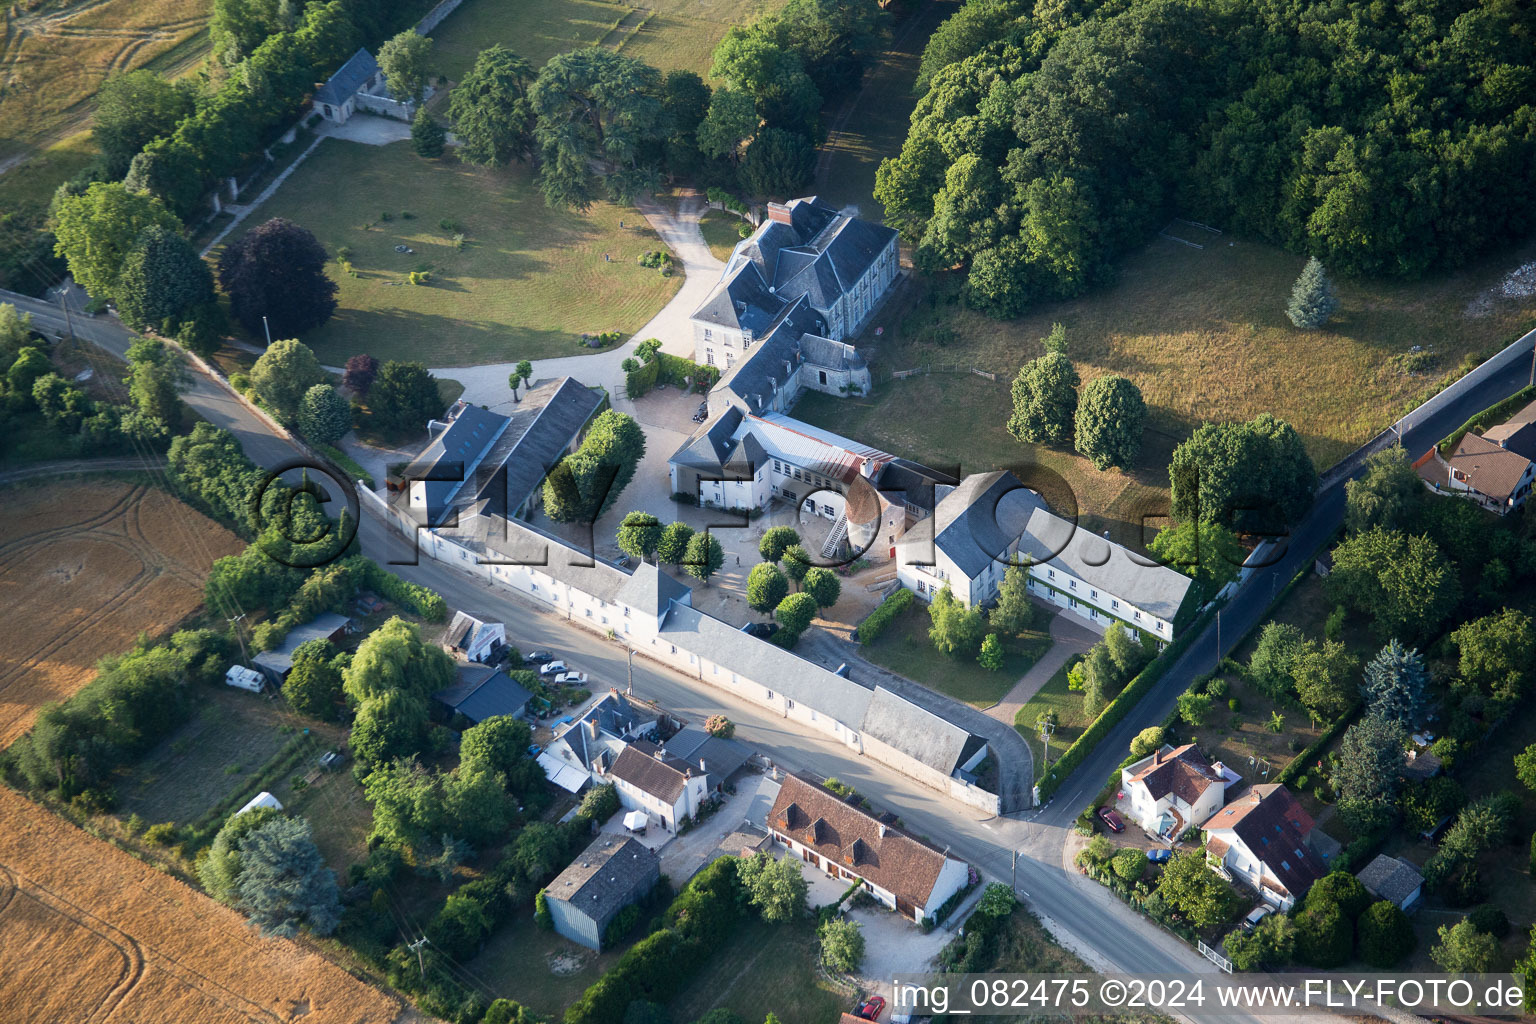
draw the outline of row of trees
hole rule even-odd
[[[1082,378],[1068,358],[1064,327],[1054,324],[1051,334],[1041,341],[1046,353],[1021,367],[1012,385],[1013,412],[1006,427],[1020,442],[1060,446],[1072,439],[1076,450],[1101,470],[1131,468],[1140,452],[1146,409],[1140,389],[1126,377],[1111,374],[1097,377],[1078,393]]]
[[[1422,16],[1350,4],[1318,23],[1299,7],[1274,0],[1236,7],[1207,0],[1151,0],[1041,12],[1025,0],[969,0],[927,43],[918,86],[921,94],[900,154],[881,163],[875,190],[889,220],[913,245],[921,269],[966,267],[971,302],[996,316],[1016,316],[1028,303],[1069,297],[1112,277],[1114,255],[1140,243],[1176,211],[1321,258],[1341,273],[1406,276],[1458,265],[1491,245],[1524,236],[1532,220],[1517,198],[1532,186],[1533,142],[1525,125],[1534,90],[1517,40],[1532,29],[1532,13],[1485,0],[1467,0]],[[1316,305],[1296,312],[1315,323]]]
[[[658,185],[662,172],[742,187],[753,195],[783,195],[798,189],[810,178],[822,107],[858,83],[865,57],[879,35],[879,6],[872,2],[836,3],[826,0],[791,0],[777,13],[731,29],[715,50],[711,74],[722,83],[713,89],[691,71],[662,72],[640,61],[598,46],[554,56],[541,69],[503,45],[485,49],[453,92],[448,111],[464,162],[489,166],[536,160],[542,192],[550,205],[583,209],[602,197],[624,202]]]

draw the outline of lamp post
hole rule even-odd
[[[262,315],[266,344],[269,348],[271,344],[270,329],[268,323],[268,319],[266,315]]]

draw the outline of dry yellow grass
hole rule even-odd
[[[106,844],[93,839],[10,790],[0,789],[0,948],[6,952],[6,969],[0,976],[0,1020],[44,1024],[192,1024],[298,1023],[309,1024],[385,1024],[403,1017],[398,999],[357,979],[310,948],[291,941],[261,938],[238,914]]]
[[[94,676],[98,658],[127,649],[141,632],[155,634],[167,631],[201,604],[203,580],[213,559],[240,551],[242,544],[233,533],[163,492],[145,485],[120,480],[7,489],[5,493],[7,514],[0,528],[0,606],[7,610],[5,638],[0,644],[0,745],[7,745],[28,728],[39,706],[69,697]]]
[[[90,114],[90,101],[107,75],[146,66],[171,73],[201,57],[206,48],[199,39],[208,23],[210,5],[204,0],[79,0],[75,2],[32,0],[12,7],[0,49],[0,158],[83,127]]]

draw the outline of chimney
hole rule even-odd
[[[878,823],[878,829],[879,837],[883,839],[886,835],[887,828],[884,823]]]
[[[587,732],[590,738],[594,739],[598,738],[598,723],[594,717],[589,717],[583,720],[587,728]]]
[[[658,748],[653,753],[653,757],[658,761],[664,761],[664,753],[662,749]]]
[[[850,678],[850,671],[846,662],[840,664],[833,672],[834,675],[844,678]]]
[[[707,767],[705,759],[701,757],[698,762],[699,767],[701,772],[707,772]]]
[[[786,224],[792,224],[792,217],[788,206],[780,203],[772,202],[767,204],[767,214],[770,221]]]

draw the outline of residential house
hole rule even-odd
[[[623,747],[604,777],[615,785],[621,804],[626,810],[642,810],[667,831],[676,831],[682,821],[696,816],[709,795],[710,789],[705,758],[690,761],[667,754],[663,749],[648,741],[637,740]]]
[[[1482,434],[1483,438],[1528,459],[1536,461],[1536,402],[1531,402],[1504,423],[1487,429]]]
[[[493,413],[459,400],[443,420],[427,424],[433,439],[405,470],[404,482],[409,508],[429,526],[447,526],[461,517],[477,513],[514,519],[526,516],[537,507],[544,478],[563,457],[577,447],[588,424],[607,404],[606,395],[567,376],[532,387],[508,416]]]
[[[605,833],[599,836],[543,890],[556,933],[588,948],[601,952],[605,930],[622,909],[647,898],[660,878],[660,860],[654,852],[632,838]]]
[[[969,883],[969,865],[909,836],[891,824],[847,802],[822,787],[793,776],[786,776],[765,822],[775,841],[809,864],[833,878],[845,882],[860,881],[869,895],[917,924],[935,916],[945,902]]]
[[[490,657],[493,651],[507,641],[504,623],[485,622],[461,610],[456,612],[445,635],[444,645],[450,653],[470,661],[483,661]]]
[[[662,742],[663,752],[669,757],[698,765],[700,770],[708,774],[712,788],[717,792],[721,791],[727,780],[751,758],[753,752],[742,743],[730,738],[712,736],[703,729],[690,724]]]
[[[1205,831],[1207,863],[1223,877],[1240,880],[1256,890],[1262,899],[1288,911],[1327,870],[1323,860],[1309,842],[1315,823],[1283,784],[1266,784],[1256,786],[1212,815],[1201,827]]]
[[[1421,897],[1424,877],[1416,866],[1401,858],[1379,854],[1363,869],[1357,873],[1356,877],[1370,894],[1380,900],[1387,900],[1406,912],[1415,906]]]
[[[1096,628],[1105,629],[1115,621],[1156,639],[1161,645],[1172,641],[1183,622],[1181,615],[1192,611],[1192,578],[1169,567],[1157,564],[1097,534],[1090,533],[1040,507],[1032,512],[1019,545],[1019,557],[1028,562],[1028,585],[1031,593],[1064,608]]]
[[[1475,500],[1486,509],[1502,515],[1522,507],[1536,482],[1536,464],[1533,459],[1469,431],[1464,435],[1447,461],[1446,485],[1449,490]],[[1521,427],[1516,433],[1505,438],[1523,443],[1527,428]]]
[[[768,204],[766,219],[751,236],[737,245],[716,288],[693,315],[696,362],[727,367],[774,329],[790,307],[798,305],[821,323],[816,333],[832,342],[856,334],[899,275],[898,237],[895,230],[844,214],[812,197]]]
[[[1210,763],[1194,744],[1186,744],[1177,748],[1165,743],[1159,750],[1121,769],[1121,790],[1126,796],[1116,805],[1149,833],[1174,841],[1187,830],[1209,819],[1223,804],[1227,788],[1239,779],[1220,762]]]
[[[282,644],[271,650],[258,653],[252,660],[256,667],[262,670],[273,685],[280,686],[292,667],[293,654],[299,646],[311,640],[324,639],[337,643],[351,631],[351,622],[346,616],[336,613],[324,613],[309,622],[289,630]]]
[[[611,688],[561,730],[536,757],[549,780],[572,793],[579,792],[591,780],[604,778],[608,769],[631,741],[654,735],[658,718],[656,713],[630,700],[616,689]]]
[[[968,475],[955,487],[939,487],[934,514],[915,523],[897,542],[898,580],[926,601],[948,585],[955,598],[966,607],[980,607],[995,600],[1007,566],[1019,557],[1021,539],[1033,513],[1044,506],[1039,496],[1008,471]]]
[[[479,664],[458,665],[456,683],[433,694],[433,700],[448,711],[449,715],[461,714],[475,725],[496,716],[518,717],[523,715],[533,695],[529,690],[512,679],[503,671]]]

